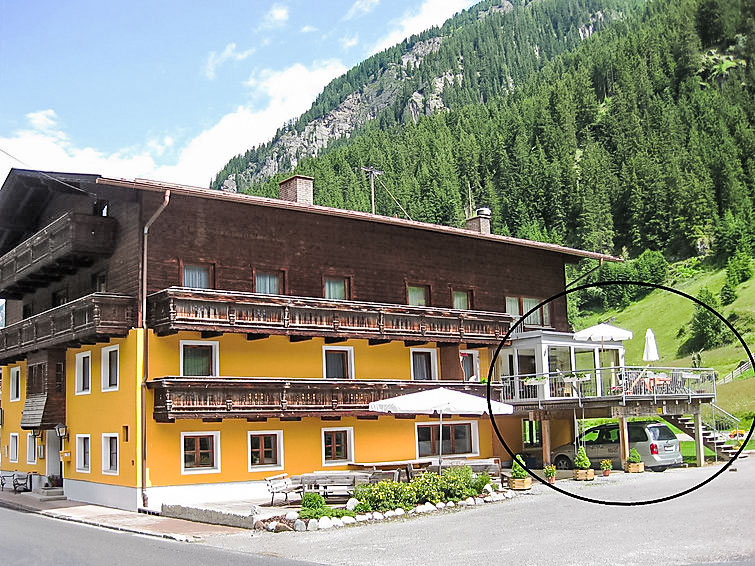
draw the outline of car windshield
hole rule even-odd
[[[664,425],[649,427],[647,427],[653,440],[673,440],[677,438],[670,428]]]

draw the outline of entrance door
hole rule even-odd
[[[45,472],[47,476],[55,475],[62,477],[62,467],[60,457],[60,440],[55,431],[53,430],[46,430],[46,437],[45,445],[46,449],[46,467]]]

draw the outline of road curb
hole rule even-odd
[[[6,508],[17,511],[31,513],[59,520],[72,522],[116,531],[153,537],[158,538],[190,543],[200,541],[200,537],[189,536],[169,533],[159,533],[127,527],[69,516],[57,514],[53,512],[39,509],[19,503],[0,500],[0,507]]]

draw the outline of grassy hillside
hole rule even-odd
[[[632,331],[635,337],[626,343],[626,363],[630,365],[644,365],[642,358],[646,328],[652,328],[657,340],[660,359],[655,365],[664,366],[689,366],[691,362],[690,356],[679,357],[677,352],[685,337],[678,332],[691,320],[695,304],[686,298],[667,292],[657,290],[623,310],[613,310],[590,313],[580,318],[577,330],[615,316],[612,324]],[[715,368],[722,376],[734,369],[747,356],[739,341],[701,354],[703,366]],[[698,271],[689,277],[679,277],[672,287],[694,297],[704,286],[717,295],[724,282],[725,270]],[[718,309],[727,319],[733,311],[740,315],[755,317],[755,277],[737,287],[738,298],[730,305]],[[743,336],[748,345],[755,348],[755,333],[751,330]]]

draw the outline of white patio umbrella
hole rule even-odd
[[[631,331],[620,328],[605,323],[601,323],[582,330],[574,334],[574,339],[581,341],[623,341],[631,339],[634,335]]]
[[[645,343],[643,356],[643,360],[647,362],[651,362],[656,361],[660,359],[659,357],[656,340],[653,332],[651,328],[648,328],[646,332],[645,339]]]
[[[441,387],[420,391],[369,403],[369,411],[396,414],[439,414],[439,473],[442,467],[443,415],[465,414],[474,415],[480,415],[488,413],[488,404],[485,398]],[[491,400],[493,414],[512,414],[514,409],[512,405]]]

